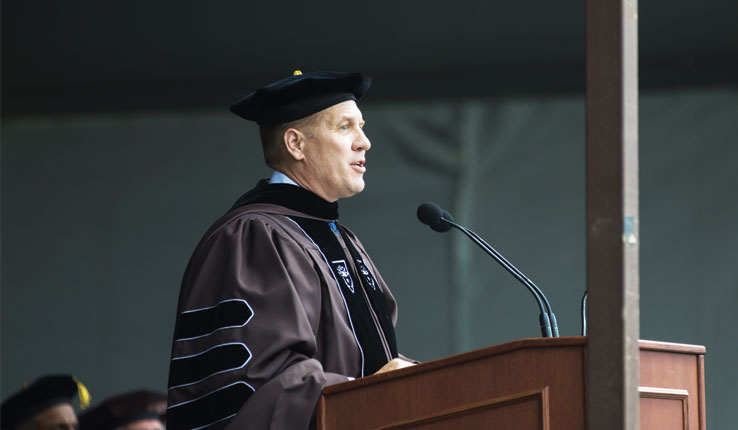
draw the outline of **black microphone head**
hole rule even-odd
[[[452,225],[447,221],[453,222],[454,220],[453,216],[448,212],[446,210],[442,210],[442,219],[439,219],[438,223],[430,226],[434,231],[439,232],[445,232],[451,229]]]
[[[442,209],[434,203],[430,202],[426,202],[419,206],[417,212],[418,219],[423,223],[430,226],[435,232],[445,232],[451,229],[451,225],[447,221],[453,222],[453,218],[450,213]]]
[[[431,202],[427,202],[420,205],[417,210],[417,216],[420,221],[426,225],[433,226],[439,223],[443,215],[443,210],[439,206]]]

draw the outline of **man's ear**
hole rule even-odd
[[[305,137],[303,133],[298,130],[294,128],[288,128],[285,132],[283,136],[283,142],[287,151],[294,160],[298,161],[304,159]]]

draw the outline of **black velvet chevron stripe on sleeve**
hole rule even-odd
[[[216,346],[201,353],[189,356],[173,358],[171,363],[170,380],[170,389],[188,385],[194,384],[214,375],[242,368],[247,364],[251,357],[251,353],[244,343],[231,343]]]
[[[253,393],[252,388],[244,382],[237,382],[193,400],[169,407],[167,411],[167,427],[174,429],[202,429],[213,430],[225,427],[229,418],[233,417]]]
[[[235,299],[220,302],[216,306],[183,312],[179,316],[175,330],[175,341],[181,341],[206,336],[216,331],[228,328],[245,326],[253,315],[253,311],[245,300]]]

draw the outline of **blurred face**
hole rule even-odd
[[[150,419],[144,419],[133,422],[121,427],[121,430],[164,430],[164,426],[160,420],[154,418]]]
[[[39,430],[77,430],[79,426],[76,414],[72,406],[67,403],[62,403],[51,407],[38,414],[32,418],[33,425],[31,428]]]
[[[335,105],[320,112],[317,122],[304,133],[303,158],[297,181],[302,186],[312,191],[327,201],[332,202],[342,198],[350,197],[364,190],[364,180],[366,153],[372,146],[363,131],[364,121],[360,110],[352,99]]]

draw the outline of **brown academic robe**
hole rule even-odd
[[[198,360],[207,365],[188,377],[173,379],[170,369],[169,414],[178,421],[188,421],[187,428],[222,428],[226,422],[229,429],[306,429],[310,424],[320,392],[325,386],[362,376],[362,357],[342,294],[322,252],[289,216],[318,219],[277,205],[260,203],[238,207],[225,215],[212,226],[196,248],[183,278],[177,313],[178,318],[176,331],[181,333],[180,319],[230,306],[240,308],[244,318],[196,333],[201,324],[194,318],[195,336],[175,335],[172,351],[172,365],[186,369]],[[352,233],[347,232],[385,294],[392,322],[396,323],[396,303],[387,286],[362,245]],[[175,424],[171,419],[167,427],[176,430]]]

